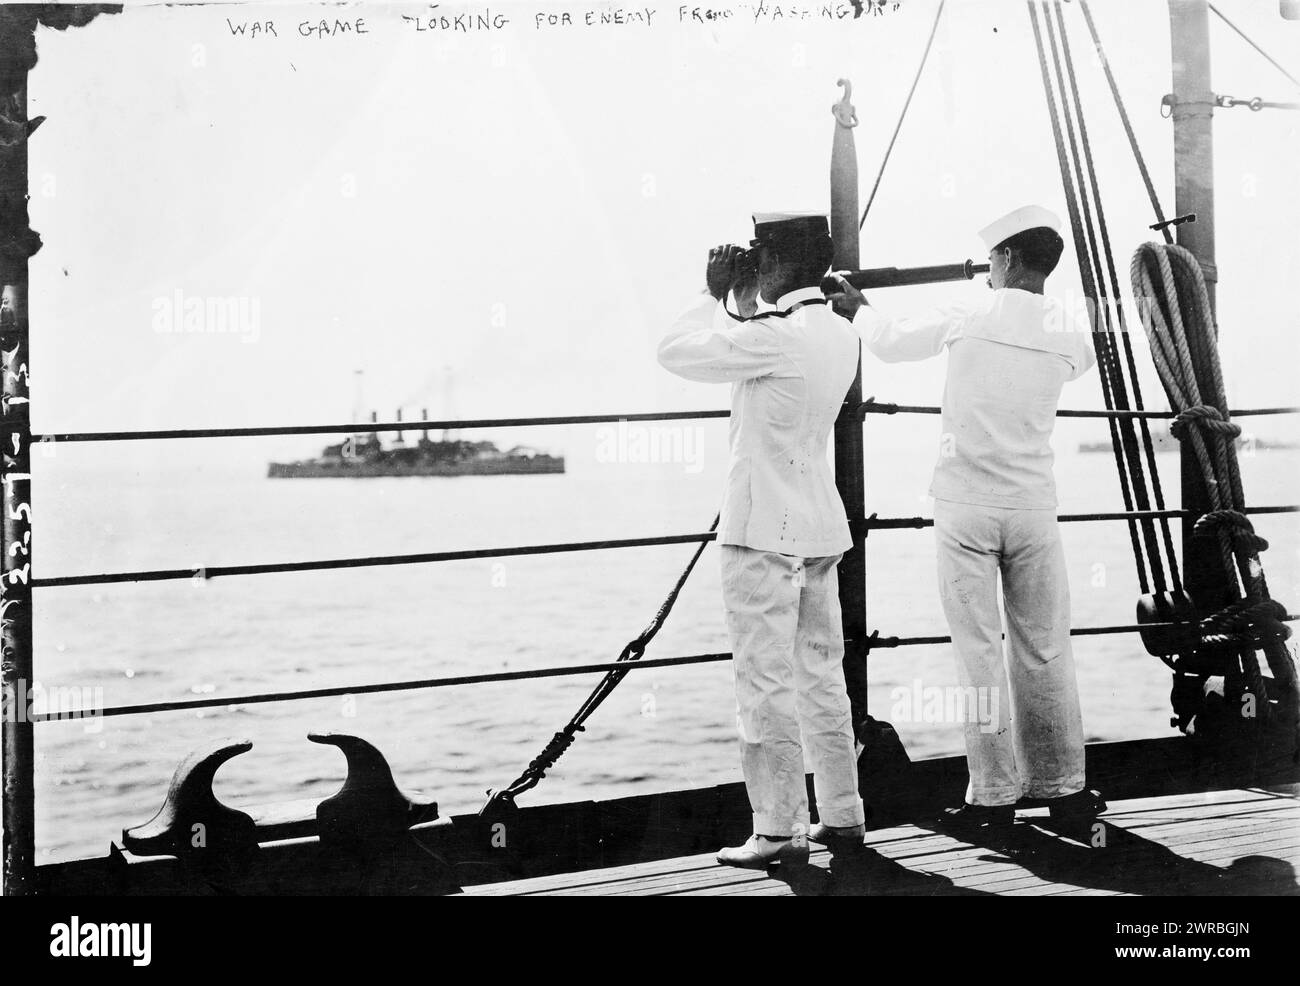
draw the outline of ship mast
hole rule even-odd
[[[1202,267],[1213,310],[1217,280],[1214,246],[1213,114],[1215,99],[1211,84],[1208,12],[1208,0],[1169,0],[1172,65],[1172,111],[1175,176],[1175,215],[1195,214],[1195,222],[1180,223],[1176,228],[1176,243],[1192,252]]]
[[[843,666],[855,732],[865,744],[862,730],[870,719],[867,713],[867,645],[865,590],[865,533],[862,526],[865,515],[863,420],[858,408],[862,401],[861,357],[859,352],[857,371],[834,427],[835,480],[850,522],[853,544],[844,554],[837,569],[844,642]],[[834,270],[858,270],[859,264],[858,170],[853,129],[858,123],[852,102],[852,83],[842,79],[837,82],[844,90],[842,99],[831,109],[835,118],[830,169],[830,228],[834,249]]]
[[[363,384],[364,371],[356,368],[353,372],[354,378],[354,385],[353,404],[351,416],[351,424],[362,424],[364,415]],[[352,435],[350,445],[346,443],[344,447],[345,454],[351,454],[366,441],[368,436],[364,433],[359,432]]]
[[[361,368],[353,370],[354,380],[354,388],[351,422],[355,424],[362,422],[363,408],[363,380],[364,372]]]
[[[398,429],[395,434],[392,444],[394,448],[404,447],[406,443],[404,436],[404,432]],[[400,407],[396,409],[396,422],[400,424],[402,421],[402,410]]]
[[[1171,103],[1174,147],[1175,215],[1195,214],[1195,221],[1176,225],[1176,243],[1192,252],[1203,270],[1213,318],[1217,309],[1214,223],[1213,114],[1215,99],[1211,85],[1208,0],[1168,0],[1171,34],[1172,89]],[[1234,597],[1219,556],[1217,541],[1193,537],[1193,520],[1212,509],[1204,480],[1189,442],[1181,446],[1181,500],[1186,516],[1182,523],[1182,544],[1186,586],[1194,601],[1205,611],[1215,611]]]
[[[444,365],[443,372],[443,389],[442,398],[444,409],[444,417],[449,420],[455,420],[458,415],[458,408],[455,391],[455,375],[451,365]],[[448,428],[443,430],[442,441],[447,442],[459,441],[460,431]]]

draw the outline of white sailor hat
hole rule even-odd
[[[996,220],[979,231],[978,235],[983,242],[987,250],[991,251],[1010,237],[1030,229],[1044,227],[1060,232],[1061,222],[1059,216],[1050,210],[1038,205],[1029,205],[1014,210]]]
[[[766,212],[753,214],[754,236],[751,246],[781,242],[802,241],[812,238],[829,237],[830,231],[827,213],[822,212]]]

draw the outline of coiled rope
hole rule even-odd
[[[1241,662],[1231,676],[1243,678],[1246,688],[1261,699],[1267,695],[1254,648],[1261,648],[1277,686],[1293,703],[1296,696],[1296,667],[1284,642],[1291,632],[1281,619],[1286,609],[1271,599],[1259,554],[1269,543],[1257,534],[1247,516],[1236,446],[1242,428],[1230,420],[1211,306],[1201,266],[1189,250],[1172,244],[1146,243],[1136,250],[1130,268],[1132,286],[1154,361],[1175,415],[1170,431],[1182,442],[1190,442],[1212,506],[1193,526],[1194,536],[1217,539],[1226,579],[1239,598],[1201,622],[1200,648],[1236,648]]]

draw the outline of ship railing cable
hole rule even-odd
[[[1183,247],[1148,242],[1136,251],[1129,271],[1157,371],[1177,413],[1170,430],[1180,441],[1189,442],[1206,488],[1211,509],[1195,522],[1194,536],[1217,538],[1226,580],[1240,598],[1212,616],[1211,644],[1240,630],[1244,613],[1273,628],[1273,636],[1262,640],[1255,634],[1237,635],[1241,665],[1235,672],[1254,695],[1264,697],[1263,682],[1254,648],[1262,649],[1271,673],[1286,698],[1297,703],[1296,669],[1284,642],[1289,631],[1275,618],[1285,610],[1272,602],[1259,554],[1268,543],[1256,533],[1248,517],[1236,449],[1241,427],[1230,420],[1217,345],[1217,334],[1203,272],[1196,257]]]
[[[423,430],[450,431],[519,427],[536,427],[729,418],[730,412],[725,409],[696,410],[523,417],[323,424],[212,428],[32,433],[33,443],[79,443],[223,438],[272,437],[336,434],[340,435]],[[1059,417],[1173,417],[1172,412],[1136,412],[1128,410],[1084,410],[1062,409],[1057,411]],[[912,411],[910,407],[868,401],[860,406],[860,413],[891,413]],[[1233,415],[1296,413],[1297,407],[1232,411]],[[937,407],[916,413],[939,413]]]
[[[1177,412],[1152,410],[1114,410],[1058,409],[1055,416],[1066,418],[1144,418],[1150,420],[1169,420],[1176,417]],[[927,405],[902,405],[886,402],[879,402],[872,398],[859,405],[859,414],[880,414],[884,415],[909,414],[937,415],[942,412],[941,406]],[[1233,410],[1228,413],[1233,417],[1268,416],[1300,413],[1300,407],[1272,407],[1266,408]]]
[[[101,707],[90,705],[31,712],[32,721],[40,723],[216,709],[234,709],[252,705],[498,683],[508,683],[537,679],[612,673],[626,674],[633,671],[727,662],[732,659],[731,653],[709,653],[661,658],[645,658],[630,662],[605,662],[406,680],[184,699]],[[1181,621],[1071,628],[1071,636],[1081,637],[1128,634],[1154,630],[1194,628],[1200,624]],[[872,649],[946,645],[952,642],[950,636],[882,636],[878,630],[871,635]],[[1285,613],[1280,618],[1282,622],[1296,622],[1300,615]],[[1250,613],[1242,613],[1236,619],[1249,619]]]
[[[525,427],[598,424],[725,418],[731,414],[727,409],[669,411],[443,420],[430,420],[303,425],[85,432],[58,432],[32,435],[33,443],[73,443],[218,438],[271,437],[302,435],[335,434],[341,435],[424,430],[446,431]]]
[[[714,540],[714,532],[704,532],[578,542],[563,542],[475,549],[273,563],[199,567],[192,569],[168,569],[32,578],[29,583],[36,588],[61,587],[147,581],[193,580],[202,581],[214,578],[241,575],[255,575],[431,563],[519,556],[580,552],[624,548],[658,546]]]
[[[712,528],[707,531],[598,541],[548,543],[395,555],[174,569],[144,570],[31,578],[30,583],[34,588],[63,588],[77,586],[166,581],[204,581],[221,577],[274,574],[433,563],[671,545],[713,541],[717,534]],[[1059,515],[1058,520],[1065,523],[1075,522],[1167,519],[1187,516],[1182,510],[1161,510],[1101,512]],[[878,518],[874,516],[850,522],[865,526],[868,530],[928,526],[933,522],[925,518]],[[1261,514],[1296,512],[1300,507],[1288,505],[1249,508],[1246,513]]]
[[[1138,519],[1182,519],[1195,520],[1195,512],[1176,509],[1165,510],[1096,512],[1057,515],[1058,523],[1076,523],[1126,520],[1136,514]],[[873,514],[858,522],[863,530],[921,529],[934,526],[934,519],[920,516],[881,518]],[[1267,515],[1300,512],[1300,505],[1272,505],[1244,509],[1244,514]]]

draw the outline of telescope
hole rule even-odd
[[[989,272],[989,264],[976,264],[969,259],[961,263],[907,268],[889,267],[867,269],[847,272],[843,276],[848,283],[860,290],[935,283],[973,279],[976,274]],[[821,281],[821,288],[824,294],[833,294],[841,290],[839,283],[834,277],[828,276]]]

